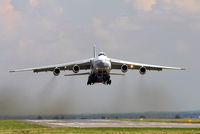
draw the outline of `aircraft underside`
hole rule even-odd
[[[87,85],[92,85],[96,83],[102,83],[106,85],[110,85],[111,84],[110,75],[108,73],[99,72],[95,73],[90,74],[89,78],[88,76],[88,80]]]

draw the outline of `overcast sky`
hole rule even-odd
[[[104,113],[120,113],[154,111],[181,111],[200,110],[200,87],[199,89],[200,64],[199,60],[200,54],[200,1],[198,0],[91,0],[4,0],[0,0],[0,104],[0,115],[60,114]],[[41,66],[67,62],[92,57],[92,47],[95,42],[99,51],[105,51],[109,57],[136,62],[161,65],[185,67],[187,71],[170,71],[156,72],[152,71],[143,76],[140,75],[138,71],[128,71],[126,77],[116,76],[112,76],[112,86],[106,86],[102,84],[96,84],[92,86],[86,86],[88,76],[72,77],[65,77],[62,75],[72,72],[67,71],[55,78],[51,72],[35,74],[31,72],[17,73],[8,73],[8,70]]]

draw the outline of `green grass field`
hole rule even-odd
[[[129,121],[138,121],[143,122],[141,121],[146,122],[160,122],[175,123],[200,123],[200,119],[112,119],[114,120]]]
[[[194,128],[196,129],[188,128],[145,128],[52,128],[38,125],[32,124],[25,122],[21,121],[5,120],[1,120],[0,123],[0,134],[45,134],[53,134],[72,133],[82,133],[86,134],[89,133],[102,134],[100,133],[111,134],[115,133],[118,134],[132,134],[130,133],[137,134],[164,134],[168,133],[173,134],[184,134],[182,133],[188,134],[192,133],[193,134],[198,134],[200,133],[200,129]]]

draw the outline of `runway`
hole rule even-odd
[[[38,124],[51,127],[75,127],[84,128],[101,127],[131,127],[156,128],[200,128],[200,124],[194,123],[168,123],[152,122],[148,122],[124,121],[112,120],[94,119],[86,119],[78,120],[80,119],[75,120],[71,120],[71,119],[69,120],[24,120],[26,121],[34,124]]]

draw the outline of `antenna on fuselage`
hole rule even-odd
[[[94,53],[94,57],[95,59],[97,55],[96,54],[96,45],[94,44],[93,49]]]

